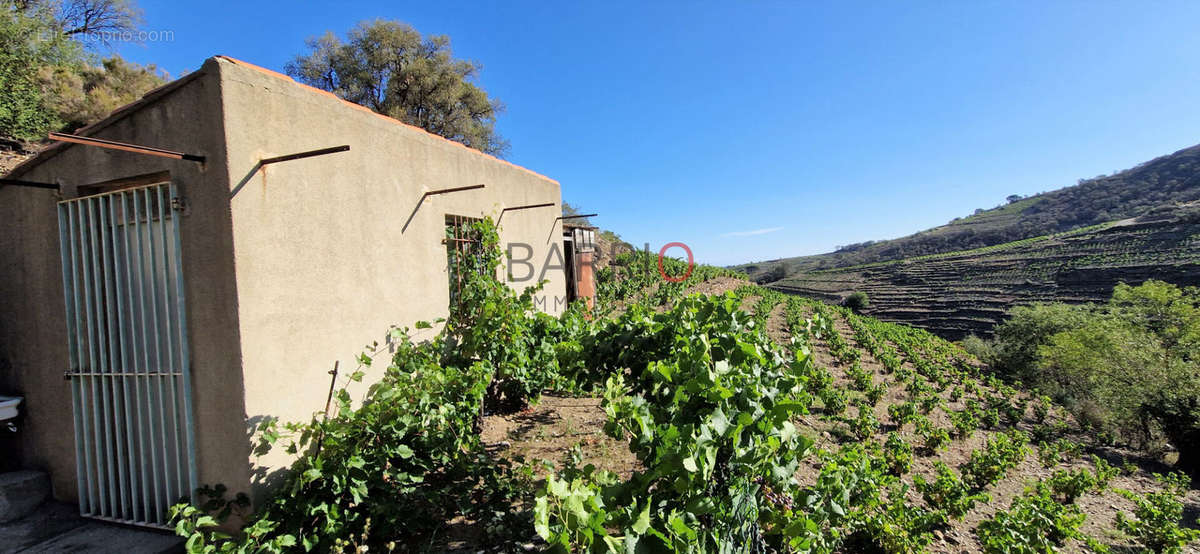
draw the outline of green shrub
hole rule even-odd
[[[999,434],[989,438],[984,448],[973,451],[969,459],[961,469],[964,481],[977,490],[982,490],[994,484],[1004,477],[1008,471],[1015,467],[1024,459],[1028,452],[1027,439],[1025,435],[1019,431],[1014,430],[1007,433]]]
[[[888,405],[888,416],[895,425],[900,426],[917,421],[919,416],[918,411],[918,407],[916,403],[911,401],[907,401],[903,403]]]
[[[921,415],[916,424],[916,432],[924,441],[925,448],[930,452],[936,452],[946,446],[950,441],[950,435],[947,429],[935,426],[929,418]]]
[[[993,343],[974,334],[970,334],[961,341],[961,345],[969,354],[986,363],[990,363],[995,360],[995,348]]]
[[[1054,422],[1041,424],[1033,426],[1031,433],[1034,439],[1039,442],[1052,442],[1067,435],[1070,430],[1070,427],[1065,420],[1059,420]]]
[[[894,475],[898,476],[908,473],[911,469],[913,458],[913,450],[912,446],[903,440],[899,433],[890,431],[884,444],[884,456],[890,473]]]
[[[1056,499],[1065,503],[1072,503],[1085,493],[1103,491],[1117,471],[1103,460],[1093,455],[1093,463],[1096,469],[1094,473],[1085,468],[1080,468],[1073,470],[1061,469],[1056,471],[1046,481]]]
[[[1093,316],[1091,307],[1061,304],[1034,304],[1027,306],[1017,306],[1008,311],[1007,320],[995,327],[992,353],[989,359],[984,359],[997,374],[1012,380],[1049,385],[1040,373],[1039,348],[1049,343],[1050,337],[1060,332],[1081,327]]]
[[[1075,442],[1065,438],[1061,438],[1053,442],[1038,442],[1038,454],[1039,460],[1043,466],[1048,469],[1065,462],[1069,462],[1080,456],[1082,452],[1082,446]]]
[[[857,404],[857,417],[853,419],[846,419],[849,426],[853,437],[860,441],[866,440],[874,435],[879,429],[880,423],[875,416],[871,407],[864,402]]]
[[[819,396],[823,405],[823,413],[828,416],[838,416],[845,412],[847,405],[847,400],[845,392],[840,389],[830,387],[823,390]]]
[[[1037,351],[1046,379],[1054,379],[1057,392],[1075,406],[1082,419],[1092,423],[1098,437],[1119,438],[1144,446],[1155,446],[1161,435],[1180,452],[1177,467],[1188,472],[1200,473],[1200,390],[1200,358],[1194,354],[1200,350],[1200,291],[1192,287],[1182,288],[1158,281],[1148,281],[1136,287],[1120,284],[1114,289],[1111,301],[1083,324],[1051,335]]]
[[[1044,483],[1039,482],[1034,487],[1015,499],[1007,511],[1000,511],[992,518],[980,523],[976,531],[986,553],[1038,554],[1056,552],[1067,540],[1084,538],[1079,529],[1086,517],[1076,505],[1058,502]]]
[[[878,383],[866,389],[865,395],[869,403],[873,406],[877,405],[886,395],[889,389],[886,383]]]
[[[295,544],[307,551],[337,551],[360,548],[383,549],[388,543],[427,541],[431,533],[456,516],[480,521],[493,542],[514,532],[524,534],[530,525],[529,513],[512,511],[511,505],[531,501],[530,482],[508,462],[485,452],[475,428],[485,408],[521,407],[556,379],[564,322],[580,321],[578,315],[557,319],[533,312],[534,286],[518,295],[493,277],[500,260],[497,235],[490,219],[471,226],[484,248],[470,271],[443,330],[429,341],[415,345],[403,329],[392,329],[390,362],[356,407],[346,387],[335,391],[333,410],[306,423],[264,422],[258,426],[259,452],[280,446],[297,458],[281,484],[248,521],[246,536],[236,540],[222,537],[208,527],[216,520],[183,504],[173,510],[178,532],[187,536],[192,551],[207,545],[217,550],[264,549],[271,545]],[[361,367],[346,377],[349,382],[359,382],[377,363],[376,350],[360,356]]]
[[[1036,398],[1033,404],[1035,422],[1038,424],[1044,424],[1053,407],[1053,401],[1047,396],[1041,395]]]
[[[787,544],[795,552],[921,552],[929,544],[932,530],[940,520],[938,514],[904,503],[906,488],[898,483],[897,478],[887,473],[887,462],[872,451],[857,444],[844,447],[836,454],[826,453],[822,455],[821,471],[815,483],[798,494],[796,517],[787,525],[797,531],[796,537]]]
[[[1132,519],[1124,513],[1118,513],[1116,524],[1118,529],[1134,538],[1143,546],[1153,552],[1171,554],[1181,552],[1186,546],[1200,538],[1200,530],[1183,527],[1179,524],[1183,518],[1183,504],[1182,499],[1190,487],[1190,479],[1182,474],[1177,473],[1164,476],[1156,476],[1165,489],[1140,495],[1125,491],[1117,491],[1135,503]]]
[[[857,391],[866,391],[872,384],[872,380],[871,373],[862,368],[861,363],[856,361],[847,368],[846,373],[847,377],[851,380],[852,388]]]
[[[54,10],[48,5],[35,5],[26,9],[19,9],[12,3],[6,3],[0,10],[0,136],[25,139],[43,139],[47,131],[57,129],[61,124],[54,111],[47,105],[38,76],[39,70],[45,67],[58,66],[74,69],[82,66],[86,57],[79,43],[66,37],[56,26]]]
[[[967,438],[971,437],[980,424],[975,411],[968,408],[960,411],[952,411],[948,412],[948,416],[954,429],[955,435],[960,438]]]
[[[856,312],[858,312],[870,306],[868,296],[865,292],[857,291],[859,292],[854,292],[847,296],[843,302],[844,306]]]
[[[956,475],[953,470],[941,461],[934,461],[936,477],[932,483],[919,475],[914,477],[914,485],[928,505],[943,512],[951,518],[960,518],[972,509],[978,503],[987,503],[991,498],[985,493],[975,492]]]

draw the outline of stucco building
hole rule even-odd
[[[83,136],[166,149],[182,159],[62,141],[15,169],[7,178],[59,185],[59,190],[0,186],[0,393],[25,396],[15,455],[23,466],[48,470],[58,499],[79,502],[82,513],[134,523],[163,524],[165,506],[200,484],[224,483],[233,491],[252,490],[265,471],[287,461],[253,457],[250,428],[263,417],[302,421],[324,407],[331,366],[355,367],[355,357],[373,340],[384,344],[389,327],[446,316],[450,295],[446,226],[489,215],[501,221],[501,242],[525,244],[546,285],[538,298],[540,308],[555,314],[564,308],[567,281],[563,271],[560,185],[556,181],[299,84],[288,77],[226,57],[215,57],[193,72],[77,133]],[[322,149],[329,153],[288,159],[289,155]]]

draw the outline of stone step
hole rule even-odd
[[[114,554],[149,553],[154,554],[184,552],[182,539],[164,531],[150,530],[95,521],[84,518],[79,515],[77,506],[49,500],[22,519],[0,525],[0,553],[109,553]]]
[[[160,554],[184,552],[182,538],[168,533],[94,522],[88,522],[67,532],[32,546],[22,551],[25,554],[82,553],[111,554],[127,554],[133,552],[148,554]]]
[[[22,552],[26,549],[46,540],[68,532],[87,523],[78,515],[78,506],[52,501],[48,501],[39,506],[34,512],[21,519],[0,525],[0,553]]]
[[[49,497],[50,491],[50,481],[48,475],[43,472],[28,470],[0,473],[0,523],[11,522],[22,518],[31,513]]]

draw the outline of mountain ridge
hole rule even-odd
[[[775,282],[796,274],[982,248],[1040,236],[1071,231],[1088,226],[1147,215],[1156,210],[1200,200],[1200,143],[1153,159],[1116,173],[1079,181],[1074,185],[1025,197],[1010,197],[1009,203],[953,220],[949,223],[897,238],[853,244],[828,253],[739,264],[731,267],[747,273],[750,278],[761,283]]]

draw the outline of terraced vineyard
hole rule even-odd
[[[817,437],[817,450],[797,475],[819,502],[830,500],[822,489],[830,482],[852,483],[868,474],[874,493],[850,488],[850,495],[865,493],[865,504],[847,508],[847,515],[821,514],[829,526],[848,536],[879,523],[871,518],[895,518],[894,509],[907,514],[893,525],[913,527],[891,539],[908,541],[890,551],[923,549],[938,552],[1021,552],[1004,530],[1016,518],[1029,518],[1031,505],[1059,505],[1058,522],[1070,522],[1065,550],[1140,550],[1120,529],[1118,514],[1136,509],[1136,499],[1163,487],[1141,468],[1164,469],[1136,452],[1094,444],[1059,407],[989,377],[984,367],[956,345],[920,329],[884,322],[816,301],[745,284],[733,291],[774,340],[798,356],[810,355],[815,362],[808,392],[814,397],[811,412],[797,421],[804,431]],[[1200,493],[1186,492],[1187,505],[1197,508]],[[814,496],[804,500],[814,511]]]
[[[857,290],[868,294],[871,306],[864,312],[883,320],[913,324],[954,340],[971,333],[986,334],[1011,305],[1041,301],[1072,302],[1104,302],[1119,281],[1134,284],[1153,278],[1181,285],[1200,285],[1200,204],[1194,203],[1158,213],[1064,233],[971,250],[821,271],[799,273],[769,285],[772,289],[836,303]]]
[[[1125,521],[1148,498],[1166,489],[1193,509],[1200,505],[1200,495],[1177,483],[1164,485],[1145,471],[1167,469],[1139,452],[1095,444],[1060,407],[989,377],[985,367],[956,345],[920,329],[853,314],[848,310],[713,274],[706,280],[661,297],[666,306],[634,301],[632,318],[637,321],[639,309],[658,308],[654,321],[666,324],[672,311],[691,307],[683,295],[732,295],[748,317],[747,326],[779,346],[804,385],[795,400],[804,406],[791,422],[798,433],[813,440],[793,471],[799,486],[768,494],[763,511],[780,510],[793,529],[760,529],[768,534],[783,534],[789,550],[821,552],[1015,552],[1063,550],[1138,551],[1142,544]],[[552,541],[575,548],[601,543],[602,529],[622,521],[604,487],[623,487],[618,482],[568,467],[547,484],[546,532]],[[669,469],[669,459],[640,455],[638,426],[625,427],[639,470],[650,475],[704,473],[704,466]],[[577,457],[605,467],[613,458],[584,444]],[[610,393],[605,394],[609,427],[622,421]],[[679,376],[673,381],[656,381],[656,394],[669,396],[673,386],[686,386]],[[700,408],[696,433],[713,421]],[[603,430],[597,425],[592,443],[602,445]],[[625,484],[639,491],[644,484],[635,478]],[[572,500],[582,505],[574,514],[565,506]],[[724,409],[711,415],[725,422]]]

